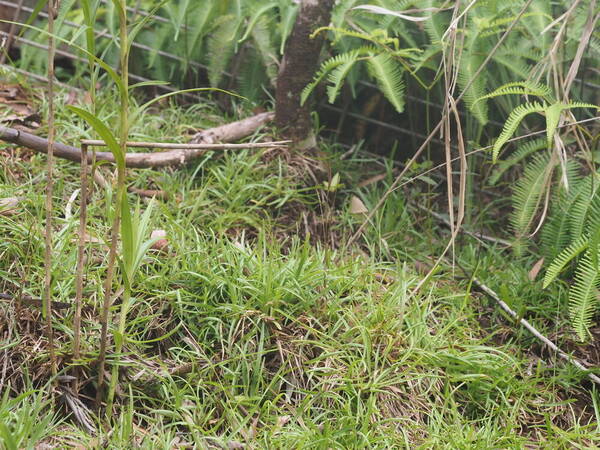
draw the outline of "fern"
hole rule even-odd
[[[464,90],[474,77],[476,73],[483,61],[483,57],[476,55],[474,49],[469,50],[465,49],[460,63],[458,75],[458,84],[464,94],[463,98],[469,110],[475,117],[481,125],[485,125],[488,120],[488,106],[486,101],[478,101],[483,95],[485,91],[486,79],[486,74],[483,72],[477,76],[466,91]]]
[[[343,63],[330,72],[328,79],[331,84],[327,89],[328,95],[328,101],[331,103],[335,102],[336,98],[339,93],[343,83],[352,68],[359,59],[360,55],[358,52],[353,52],[348,60]]]
[[[535,102],[518,105],[512,112],[511,112],[506,122],[500,135],[494,144],[492,151],[493,157],[493,162],[495,163],[502,147],[513,135],[516,131],[522,120],[528,115],[534,113],[541,113],[545,111],[546,105]]]
[[[583,180],[578,187],[575,197],[571,201],[572,205],[569,212],[569,230],[572,236],[576,237],[580,236],[583,232],[585,224],[588,219],[593,203],[597,198],[600,186],[600,180],[592,175],[590,175]]]
[[[507,68],[512,72],[518,77],[524,79],[528,78],[531,73],[531,65],[526,63],[523,58],[517,55],[498,55],[498,54],[493,57],[494,61],[502,65]]]
[[[257,20],[252,29],[251,33],[255,47],[259,54],[272,87],[276,85],[278,60],[276,54],[277,51],[272,38],[270,30],[270,25],[269,20],[266,16],[262,16]]]
[[[551,147],[554,136],[556,132],[561,113],[565,110],[577,108],[600,108],[597,106],[592,104],[579,102],[564,103],[556,102],[545,109],[547,126],[546,127],[547,133],[548,146]]]
[[[534,157],[532,162],[528,164],[523,175],[517,183],[513,191],[513,201],[514,209],[510,219],[512,225],[519,237],[525,235],[534,219],[544,194],[549,187],[552,172],[556,164],[552,164],[549,154],[539,154]]]
[[[573,240],[569,228],[569,218],[571,213],[573,193],[576,191],[575,187],[579,185],[581,181],[579,173],[579,166],[574,160],[568,160],[566,166],[565,174],[558,174],[562,177],[566,177],[570,187],[568,192],[561,183],[554,195],[553,204],[548,219],[541,232],[541,237],[542,251],[547,261],[553,261],[561,251],[563,251]]]
[[[234,53],[236,45],[235,36],[237,32],[239,24],[239,20],[233,15],[225,15],[220,17],[214,22],[213,31],[208,40],[208,75],[211,86],[218,86],[228,65],[230,60]]]
[[[597,306],[598,282],[599,282],[598,267],[593,264],[590,252],[586,252],[578,265],[575,276],[575,280],[569,292],[569,308],[571,323],[581,341],[585,341],[589,334],[592,318]]]
[[[587,249],[589,240],[586,236],[582,236],[562,251],[551,263],[546,272],[543,283],[544,288],[548,287],[551,282],[555,280],[568,264],[582,252]]]
[[[535,139],[519,146],[509,159],[504,160],[499,163],[497,168],[491,176],[488,181],[490,185],[494,185],[507,170],[520,163],[530,155],[538,151],[546,148],[546,141],[543,139]]]
[[[554,136],[556,132],[561,113],[565,110],[576,108],[598,108],[595,104],[577,102],[568,103],[556,102],[549,105],[545,103],[531,102],[517,106],[510,114],[505,124],[502,132],[495,143],[493,149],[493,161],[496,162],[499,153],[503,145],[513,136],[522,120],[528,115],[534,113],[544,113],[546,117],[547,146],[551,149]],[[493,93],[489,94],[495,97],[506,94],[519,93],[520,89],[514,82],[501,88]]]
[[[256,50],[250,48],[244,58],[243,62],[240,66],[240,73],[238,89],[238,93],[254,102],[259,102],[263,92],[263,86],[268,85],[270,80],[266,74],[263,66],[260,62],[260,58]]]
[[[596,305],[597,285],[600,280],[598,273],[600,266],[598,260],[598,249],[600,245],[600,185],[597,173],[593,173],[580,180],[570,172],[566,175],[573,181],[571,191],[566,195],[561,195],[557,209],[552,212],[554,216],[544,231],[544,238],[546,245],[560,248],[567,239],[571,241],[552,261],[545,274],[543,286],[546,287],[559,276],[561,272],[585,250],[584,256],[578,261],[575,271],[575,280],[569,292],[569,307],[572,326],[582,341],[586,337]]]
[[[485,99],[491,99],[499,96],[510,95],[524,95],[537,96],[547,101],[551,102],[553,98],[551,89],[542,84],[531,81],[521,81],[517,82],[506,83],[490,93],[478,98],[477,101]]]
[[[337,55],[329,59],[322,63],[320,68],[313,80],[313,81],[304,88],[301,95],[301,104],[303,105],[316,87],[325,77],[337,67],[348,63],[351,61],[355,61],[361,54],[369,53],[374,49],[371,47],[362,47],[348,52]],[[335,80],[331,82],[335,82]]]
[[[247,7],[251,14],[248,20],[248,24],[244,33],[237,43],[243,42],[248,38],[259,21],[270,10],[278,6],[277,2],[273,1],[259,4],[255,1],[250,1]]]
[[[400,114],[404,109],[404,93],[405,87],[403,79],[403,73],[401,65],[388,54],[380,54],[368,60],[369,70],[370,74],[374,77],[381,91]]]

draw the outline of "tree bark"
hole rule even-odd
[[[316,147],[316,138],[314,134],[310,113],[311,109],[308,101],[301,107],[300,102],[300,95],[305,86],[311,82],[314,75],[318,68],[320,54],[325,34],[321,33],[312,40],[310,36],[317,28],[329,25],[331,13],[335,0],[301,0],[299,10],[294,27],[286,45],[277,81],[275,113],[275,123],[285,138],[293,141],[293,147],[298,150],[307,150]]]

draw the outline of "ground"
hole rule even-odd
[[[70,308],[60,309],[54,317],[60,377],[52,388],[40,305],[0,300],[0,387],[0,439],[7,448],[88,447],[117,448],[457,448],[588,448],[599,444],[597,395],[584,374],[557,360],[475,288],[456,266],[443,264],[417,293],[413,292],[449,238],[443,226],[414,206],[438,202],[429,186],[436,178],[422,179],[393,193],[357,243],[349,247],[344,244],[364,218],[349,206],[354,195],[370,210],[393,179],[394,163],[363,151],[321,142],[321,150],[326,160],[317,164],[284,151],[259,150],[214,151],[187,168],[128,170],[128,183],[135,188],[161,190],[164,196],[154,200],[148,231],[165,230],[167,246],[147,253],[133,284],[134,303],[127,317],[125,353],[109,357],[122,363],[114,416],[97,415],[94,404],[100,329],[99,321],[112,203],[111,190],[97,187],[89,199],[82,341],[84,361],[72,361],[73,314]],[[39,297],[43,281],[45,156],[8,146],[1,148],[0,197],[19,199],[0,215],[0,293]],[[575,346],[564,323],[561,287],[547,293],[527,277],[536,255],[515,258],[509,251],[463,236],[454,256],[549,336],[584,358],[593,354]],[[73,299],[79,202],[79,165],[59,160],[56,166],[53,299],[70,305]],[[131,131],[134,140],[184,141],[191,131],[231,121],[208,101],[189,107],[166,105],[140,116]],[[64,104],[79,101],[63,90],[57,97],[59,140],[71,143],[90,135],[87,126],[65,111]],[[108,91],[99,100],[97,113],[107,121],[114,119],[115,97]],[[75,365],[81,367],[79,393],[75,394],[69,377]],[[146,211],[151,201],[131,192],[130,200]],[[269,139],[271,131],[264,127],[249,140]],[[327,176],[312,173],[311,167],[329,167]],[[110,180],[109,167],[96,167]],[[44,102],[36,100],[33,109],[44,109]]]

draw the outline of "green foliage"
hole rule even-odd
[[[379,54],[367,60],[368,64],[369,72],[377,83],[380,89],[385,96],[395,108],[398,113],[404,112],[404,96],[405,86],[403,80],[403,72],[402,68],[398,62],[394,60],[392,56],[388,54]]]
[[[587,338],[593,315],[598,309],[598,287],[600,268],[598,261],[598,242],[600,226],[600,192],[597,174],[593,173],[576,181],[570,188],[571,192],[556,199],[556,204],[549,221],[544,230],[542,244],[547,249],[545,253],[553,254],[560,251],[551,262],[544,277],[544,287],[548,287],[556,278],[577,260],[574,272],[574,280],[569,293],[569,308],[571,323],[577,334],[582,341]],[[582,254],[581,258],[577,259]]]
[[[575,278],[569,293],[569,311],[571,319],[571,323],[579,338],[583,341],[589,337],[589,329],[592,323],[593,314],[598,310],[598,289],[600,280],[598,269],[598,265],[592,262],[592,255],[587,251],[579,261],[575,274]]]
[[[518,180],[514,187],[512,196],[513,210],[510,217],[511,223],[518,239],[524,237],[530,229],[546,193],[550,187],[550,183],[556,163],[551,163],[551,156],[547,153],[535,155],[530,163],[526,165],[523,175]]]

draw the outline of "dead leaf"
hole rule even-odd
[[[160,252],[167,252],[168,248],[168,241],[166,238],[167,234],[165,230],[159,229],[152,231],[151,235],[151,239],[157,239],[155,243],[151,247],[151,248]]]
[[[282,427],[288,423],[290,421],[291,417],[289,415],[285,415],[283,416],[279,416],[277,419],[276,425],[275,426],[277,429]]]
[[[544,258],[543,257],[537,261],[529,272],[528,277],[530,281],[534,281],[539,273],[542,267],[544,262]]]
[[[362,201],[356,196],[352,196],[350,200],[350,213],[353,214],[359,215],[366,214],[369,212],[368,210]]]
[[[22,199],[21,197],[9,197],[0,199],[0,215],[13,215],[17,213],[17,207],[19,203]]]

